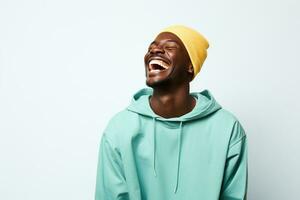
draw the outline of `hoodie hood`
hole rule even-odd
[[[208,115],[222,108],[221,107],[214,98],[210,91],[206,89],[200,92],[196,92],[190,93],[196,100],[196,104],[193,110],[179,117],[169,118],[165,118],[158,115],[154,113],[154,112],[150,106],[149,99],[153,92],[153,88],[144,88],[135,93],[130,104],[127,108],[127,110],[150,118],[152,119],[153,128],[152,132],[153,136],[153,168],[154,176],[157,176],[156,169],[156,131],[156,122],[159,121],[166,123],[169,121],[179,122],[179,129],[177,133],[177,163],[173,166],[176,166],[176,172],[175,177],[176,177],[174,185],[174,193],[176,193],[178,188],[179,175],[181,150],[182,134],[184,133],[183,128],[184,130],[184,123],[188,121],[199,119]]]
[[[150,106],[149,101],[150,96],[154,93],[152,88],[143,88],[134,94],[131,103],[127,108],[130,111],[137,113],[141,115],[148,116],[163,121],[188,121],[201,118],[216,111],[220,109],[221,107],[215,99],[209,90],[206,89],[200,92],[195,92],[189,94],[195,97],[197,101],[195,106],[193,110],[186,114],[179,117],[171,118],[164,118],[154,113]]]

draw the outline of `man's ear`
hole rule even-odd
[[[194,75],[194,71],[193,67],[191,63],[189,63],[187,71],[190,76],[190,82],[192,80]]]
[[[188,73],[192,74],[193,77],[194,71],[193,67],[191,63],[189,63],[188,67],[188,71],[187,69]]]

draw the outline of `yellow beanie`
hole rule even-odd
[[[165,32],[169,32],[175,34],[181,40],[185,47],[189,55],[194,71],[194,73],[193,80],[198,73],[199,73],[202,66],[207,56],[207,50],[209,46],[209,44],[205,37],[195,30],[191,28],[181,25],[173,25],[162,30],[160,33]]]

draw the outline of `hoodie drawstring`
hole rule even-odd
[[[155,178],[157,176],[156,171],[156,164],[155,166],[156,162],[156,119],[157,118],[153,117],[153,169]]]
[[[175,189],[174,187],[174,193],[176,193],[178,188],[179,174],[180,163],[181,149],[182,132],[182,127],[183,123],[184,122],[180,121],[180,126],[179,131],[177,135],[178,139],[177,142],[178,140],[178,148],[177,163],[176,179]]]
[[[177,155],[176,176],[176,180],[174,189],[174,193],[176,193],[178,188],[179,177],[180,161],[181,154],[182,132],[183,123],[184,122],[180,121],[180,125],[179,130],[177,134],[178,147],[177,148],[178,150]],[[154,116],[152,121],[153,123],[153,170],[155,178],[157,176],[156,169],[156,119]]]

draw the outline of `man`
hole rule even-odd
[[[241,200],[246,199],[247,183],[247,143],[245,131],[235,116],[221,107],[214,98],[209,90],[191,94],[189,84],[199,72],[207,54],[208,42],[201,34],[190,28],[179,25],[175,25],[162,30],[151,44],[144,58],[146,75],[146,83],[150,88],[142,89],[135,94],[130,105],[111,119],[103,134],[100,147],[95,200],[235,200]]]

